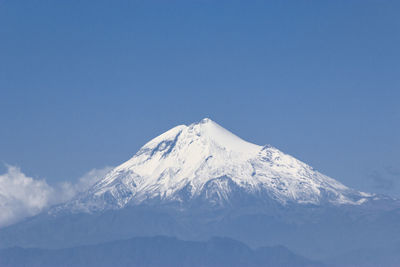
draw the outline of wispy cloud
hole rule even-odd
[[[64,202],[74,197],[78,193],[83,192],[90,188],[94,184],[106,175],[110,171],[112,170],[112,167],[107,166],[101,169],[93,169],[88,172],[84,175],[75,183],[67,182],[63,182],[59,184],[55,187],[59,194],[57,201],[53,204]]]
[[[72,198],[78,193],[86,190],[104,176],[113,167],[106,167],[102,169],[94,169],[90,171],[83,176],[75,183],[66,182],[60,183],[54,186],[50,186],[46,181],[26,176],[18,167],[12,166],[7,166],[7,172],[0,175],[0,228],[12,224],[24,218],[35,215],[52,205],[66,201]]]

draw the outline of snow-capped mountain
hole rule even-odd
[[[270,146],[259,146],[244,141],[209,119],[204,119],[198,123],[178,126],[155,138],[146,144],[128,161],[115,168],[88,190],[74,199],[15,225],[0,229],[0,248],[19,246],[24,247],[61,248],[92,244],[140,236],[155,236],[160,235],[175,236],[185,240],[202,240],[216,236],[229,237],[246,243],[254,247],[276,245],[283,245],[302,255],[316,259],[320,259],[365,248],[369,251],[379,248],[389,248],[396,252],[400,241],[399,227],[400,215],[400,201],[388,197],[366,194],[349,188],[339,182],[320,173],[304,163]]]
[[[316,171],[311,167],[271,146],[260,146],[245,141],[209,119],[204,119],[188,126],[184,125],[177,126],[155,138],[146,144],[129,160],[115,168],[102,179],[86,192],[69,202],[58,208],[79,211],[88,211],[121,208],[127,205],[137,205],[143,203],[183,203],[201,199],[213,206],[222,206],[230,203],[234,195],[238,192],[242,195],[247,195],[262,201],[274,201],[284,205],[288,203],[305,204],[316,204],[327,203],[335,205],[347,204],[358,205],[374,196],[353,190],[335,180]]]

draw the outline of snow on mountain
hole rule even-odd
[[[204,119],[198,123],[177,126],[155,138],[146,144],[129,160],[115,168],[89,190],[63,206],[63,208],[84,211],[99,210],[111,208],[121,208],[127,205],[135,205],[151,201],[158,203],[180,203],[193,200],[201,197],[214,205],[222,205],[229,202],[234,190],[238,189],[247,194],[263,198],[271,199],[283,205],[288,203],[307,204],[316,204],[329,203],[334,205],[347,204],[357,205],[362,203],[374,195],[356,191],[347,187],[339,182],[316,171],[306,164],[270,146],[260,146],[247,142],[228,131],[209,119]]]

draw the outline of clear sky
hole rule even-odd
[[[161,1],[110,1],[0,0],[0,162],[20,167],[27,175],[54,183],[67,180],[74,181],[91,169],[117,165],[130,158],[145,142],[178,124],[187,124],[209,117],[246,140],[262,145],[270,144],[298,158],[324,173],[356,189],[400,196],[400,1],[375,0],[295,1],[213,1],[209,0]],[[0,166],[0,174],[6,171],[5,166]]]

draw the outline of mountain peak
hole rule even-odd
[[[142,203],[158,201],[164,203],[176,202],[183,203],[201,199],[212,205],[224,205],[231,202],[237,193],[241,196],[248,195],[254,198],[259,198],[261,202],[273,200],[279,203],[318,204],[324,203],[343,204],[359,204],[365,201],[369,196],[348,188],[339,182],[316,171],[306,164],[286,154],[271,146],[260,146],[247,142],[206,117],[196,124],[176,126],[145,144],[131,159],[117,167],[91,188],[68,205],[76,207],[91,207],[87,209],[121,208],[128,204],[136,205]]]
[[[207,118],[203,118],[199,123],[201,124],[214,123],[216,123],[214,121],[209,118],[205,117]]]
[[[187,134],[186,137],[194,137],[190,134],[193,133],[196,135],[205,139],[204,142],[211,142],[219,147],[227,150],[234,151],[242,153],[257,153],[262,147],[248,142],[242,139],[231,132],[210,119],[206,118],[197,123],[195,123],[188,126]]]

